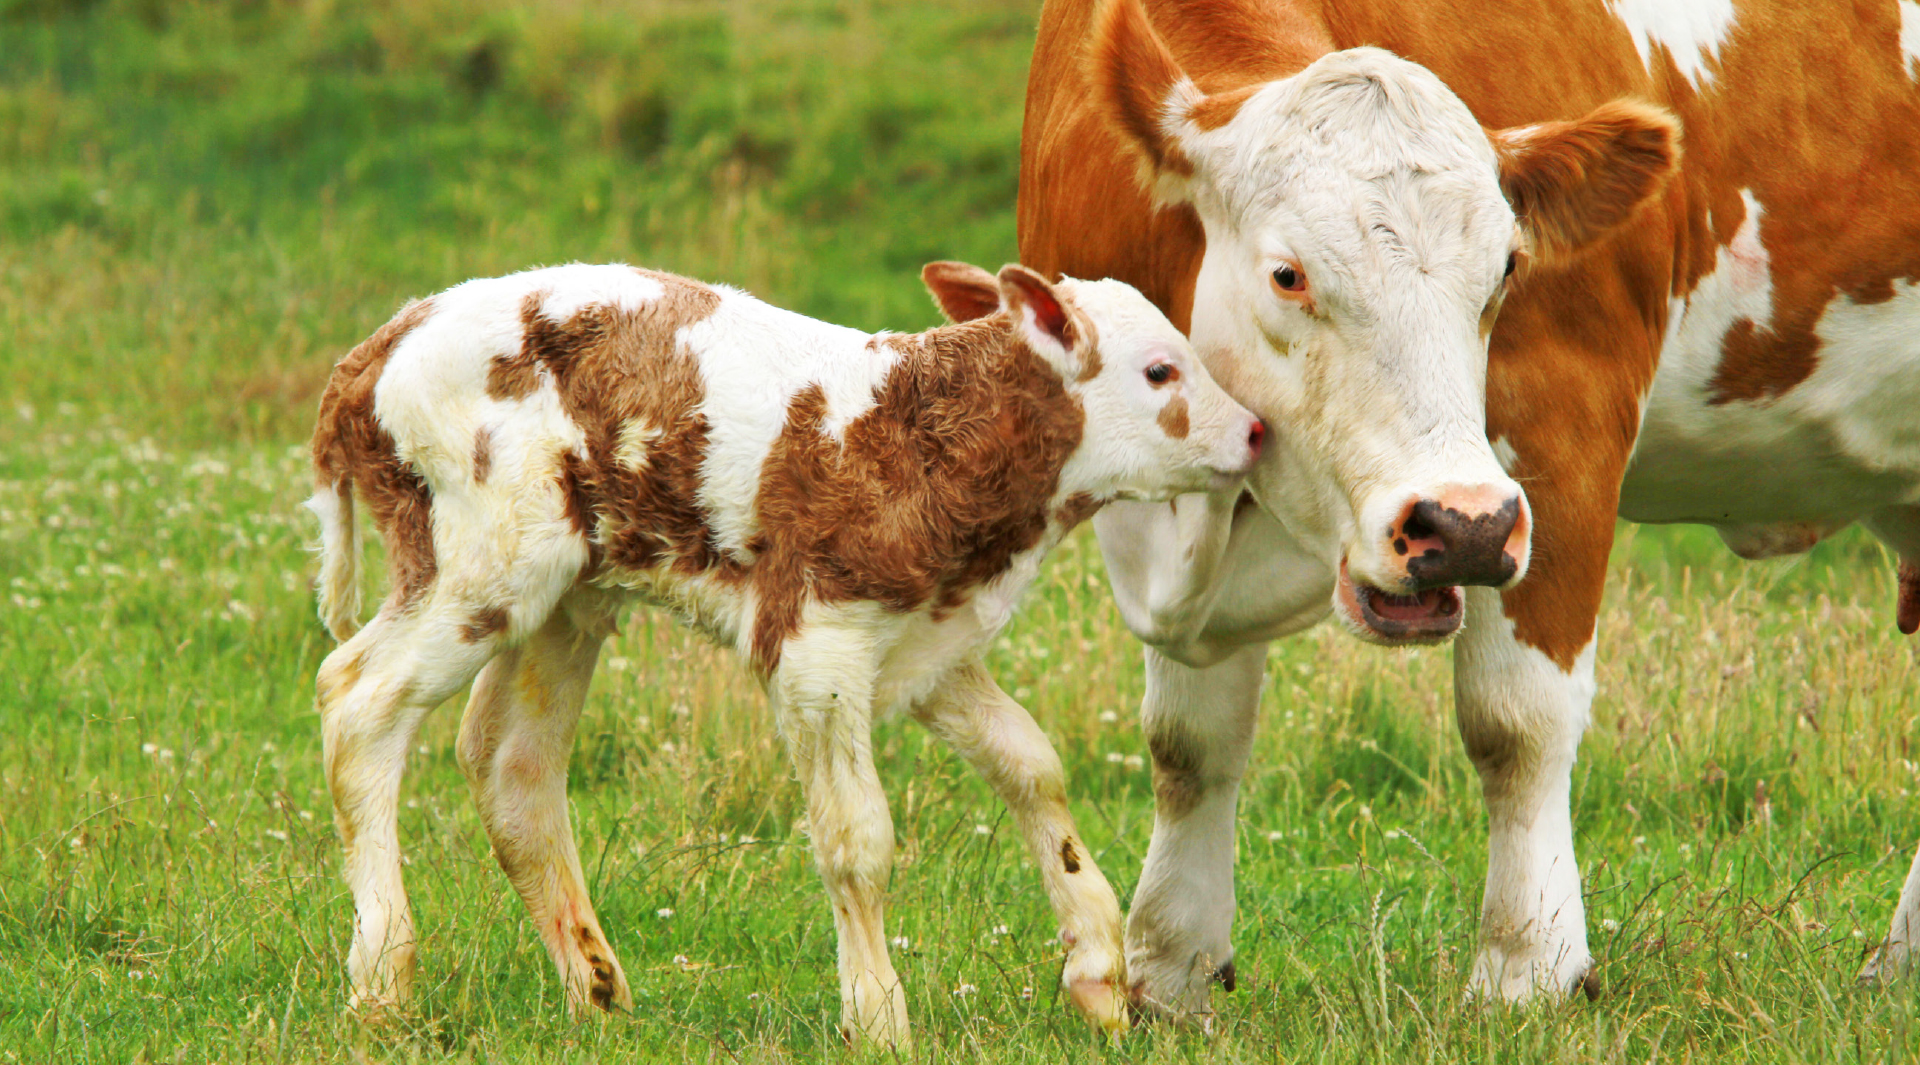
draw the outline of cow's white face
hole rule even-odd
[[[1160,202],[1191,204],[1207,237],[1193,302],[1192,340],[1222,385],[1273,427],[1274,445],[1251,479],[1257,499],[1338,574],[1332,607],[1356,635],[1381,643],[1425,642],[1451,636],[1462,622],[1461,584],[1510,586],[1525,576],[1532,521],[1525,495],[1496,458],[1486,432],[1487,342],[1518,258],[1555,254],[1611,230],[1660,185],[1672,163],[1672,121],[1642,106],[1610,104],[1578,123],[1558,123],[1490,134],[1432,72],[1377,48],[1329,53],[1291,77],[1208,98],[1182,75],[1133,2],[1111,4],[1094,55],[1116,126],[1140,150],[1143,182]]]
[[[1081,441],[1060,475],[1061,491],[1104,502],[1116,499],[1165,500],[1184,493],[1234,488],[1245,477],[1262,450],[1265,425],[1215,383],[1187,340],[1161,311],[1131,286],[1118,281],[1046,280],[1024,267],[1008,265],[996,276],[964,263],[932,263],[922,272],[924,280],[950,318],[958,322],[1002,312],[1023,343],[1059,373],[1067,391],[1079,403],[1085,418]]]

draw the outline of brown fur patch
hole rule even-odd
[[[490,426],[482,426],[476,433],[472,460],[473,464],[474,478],[476,484],[484,484],[490,475],[492,463],[492,430]]]
[[[1190,433],[1189,408],[1185,396],[1175,396],[1164,405],[1157,416],[1157,422],[1167,436],[1177,439],[1183,439]]]
[[[560,489],[570,521],[590,542],[590,572],[605,564],[641,571],[669,564],[688,574],[732,569],[712,546],[706,516],[696,497],[708,428],[698,409],[705,397],[696,358],[675,343],[677,331],[714,315],[721,300],[715,289],[671,274],[637,271],[663,285],[663,296],[636,309],[593,305],[582,309],[566,322],[555,322],[540,314],[544,293],[529,294],[522,303],[523,348],[511,357],[496,359],[490,374],[489,393],[547,376],[557,391],[564,409],[586,438],[585,455],[569,450],[558,457]],[[621,431],[635,422],[658,430],[658,439],[639,468],[624,466],[616,457]]]
[[[1071,530],[1089,518],[1107,502],[1088,493],[1080,492],[1071,496],[1056,510],[1055,521],[1064,530]]]
[[[465,642],[478,643],[506,631],[510,619],[508,610],[501,606],[495,605],[482,608],[461,626],[460,635]]]
[[[751,638],[753,664],[766,673],[777,667],[782,642],[797,629],[804,602],[871,601],[898,612],[931,604],[936,612],[950,610],[1042,539],[1062,466],[1080,442],[1085,414],[1058,374],[1020,339],[1007,317],[996,315],[923,333],[879,386],[874,408],[846,427],[843,445],[821,431],[827,404],[818,385],[802,390],[789,405],[786,425],[765,460],[758,506],[762,539],[751,578],[760,605]]]
[[[1152,771],[1157,814],[1169,819],[1179,819],[1190,813],[1201,797],[1200,758],[1189,737],[1175,726],[1163,722],[1147,739],[1153,763]]]
[[[1209,131],[1215,130],[1231,122],[1248,98],[1262,88],[1263,84],[1249,84],[1233,90],[1206,96],[1190,110],[1189,119],[1202,130]]]
[[[1898,630],[1905,635],[1911,635],[1920,630],[1920,565],[1902,560],[1898,568],[1898,591],[1896,617]]]
[[[1079,873],[1081,867],[1078,855],[1075,849],[1071,837],[1061,841],[1060,856],[1064,871],[1069,874]]]
[[[431,584],[437,571],[431,528],[431,493],[418,472],[399,458],[394,440],[373,414],[375,388],[395,347],[434,312],[431,299],[412,302],[335,365],[322,399],[310,448],[317,477],[328,491],[348,478],[383,536],[388,558],[390,605],[403,611],[415,604]]]

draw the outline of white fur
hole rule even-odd
[[[1721,48],[1731,32],[1736,16],[1734,0],[1609,0],[1609,6],[1629,33],[1644,68],[1654,71],[1654,47],[1658,44],[1697,92],[1712,86]]]
[[[1904,64],[1915,81],[1920,83],[1920,0],[1899,0],[1898,9],[1900,20],[1899,44]]]
[[[355,1006],[374,1011],[408,999],[416,938],[402,878],[395,818],[400,777],[422,716],[472,681],[459,752],[499,860],[520,893],[561,976],[571,1006],[632,1007],[631,991],[588,899],[565,810],[566,757],[598,649],[633,592],[663,605],[720,641],[746,648],[757,602],[739,586],[669,571],[611,572],[582,583],[589,545],[569,520],[558,477],[562,455],[586,445],[549,380],[518,400],[487,395],[490,361],[521,350],[520,306],[531,293],[568,318],[594,303],[639,308],[662,297],[662,284],[623,267],[571,266],[467,283],[435,298],[431,314],[396,345],[375,390],[374,416],[430,487],[436,575],[420,602],[388,608],[325,659],[318,683],[327,766],[357,916],[348,962]],[[1105,1026],[1126,1024],[1119,907],[1068,812],[1058,759],[1031,718],[992,684],[980,661],[1063,529],[1057,524],[959,609],[935,617],[932,604],[900,613],[872,602],[802,602],[800,625],[765,684],[807,797],[815,857],[836,912],[844,1025],[850,1037],[898,1045],[908,1038],[904,995],[887,956],[882,914],[893,835],[871,757],[870,724],[887,713],[910,712],[968,758],[1009,805],[1027,840],[1071,948],[1062,980],[1074,1003]],[[1115,282],[1061,283],[1059,292],[1096,327],[1100,350],[1055,351],[1062,365],[1099,358],[1100,373],[1066,384],[1086,415],[1083,436],[1045,507],[1053,514],[1078,494],[1159,499],[1197,487],[1231,490],[1250,463],[1250,415],[1214,386],[1181,335],[1133,289]],[[827,398],[830,437],[869,410],[900,354],[886,341],[804,319],[728,289],[716,313],[673,338],[699,359],[710,438],[700,495],[720,540],[738,555],[755,528],[754,504],[767,451],[801,389],[818,384]],[[311,505],[323,522],[325,614],[335,631],[351,585],[351,501],[322,492]],[[621,426],[614,461],[641,467],[664,426]],[[1190,433],[1174,439],[1157,424],[1163,407],[1177,397],[1190,405]],[[487,428],[494,458],[484,482],[471,470],[475,433]],[[1155,389],[1142,375],[1157,360],[1184,367],[1181,379]],[[473,620],[496,608],[507,611],[506,632],[475,631]]]
[[[1570,672],[1515,638],[1512,623],[1504,616],[1497,591],[1469,587],[1468,625],[1456,644],[1456,709],[1463,735],[1501,736],[1480,771],[1489,814],[1489,859],[1482,913],[1482,944],[1468,985],[1473,993],[1511,1000],[1525,999],[1543,987],[1567,992],[1579,983],[1590,967],[1578,864],[1574,853],[1570,803],[1570,774],[1595,694],[1593,642],[1586,644]]]

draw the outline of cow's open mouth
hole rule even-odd
[[[1463,619],[1461,590],[1457,587],[1434,588],[1407,595],[1396,595],[1372,586],[1355,582],[1348,573],[1343,560],[1340,575],[1339,600],[1348,621],[1365,636],[1377,642],[1394,644],[1434,642],[1453,635],[1459,628]]]

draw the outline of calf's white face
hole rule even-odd
[[[1600,236],[1626,218],[1672,167],[1672,121],[1649,108],[1611,103],[1581,121],[1490,133],[1429,70],[1372,47],[1329,53],[1291,77],[1207,97],[1185,77],[1132,0],[1108,8],[1092,55],[1112,122],[1139,151],[1143,182],[1162,204],[1190,203],[1203,225],[1206,244],[1194,295],[1192,339],[1226,389],[1278,429],[1273,456],[1252,474],[1255,496],[1336,571],[1334,610],[1357,636],[1380,643],[1426,642],[1451,636],[1463,620],[1462,584],[1510,587],[1525,575],[1530,553],[1530,514],[1524,493],[1495,456],[1486,429],[1487,342],[1520,256],[1550,256]]]
[[[1250,471],[1264,444],[1265,425],[1215,383],[1185,337],[1137,290],[1123,282],[1064,279],[1053,285],[1026,268],[1010,264],[996,276],[962,263],[930,263],[922,276],[947,315],[957,322],[1005,311],[1027,345],[1057,371],[1086,416],[1081,442],[1061,473],[1061,488],[1097,499],[1165,500],[1181,493],[1229,489]]]

